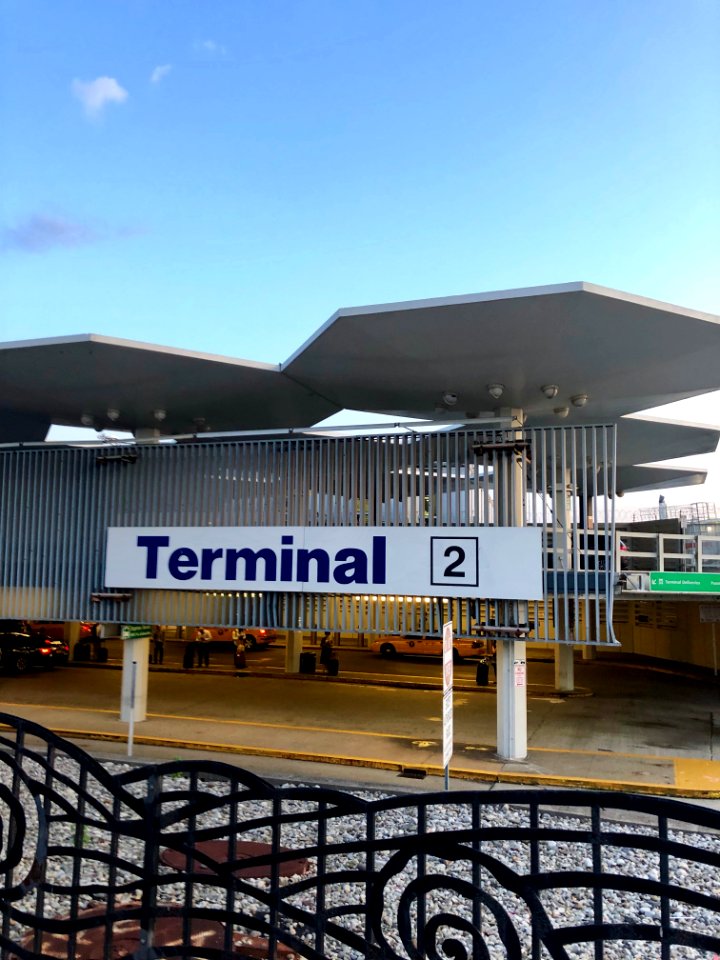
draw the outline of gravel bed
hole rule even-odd
[[[398,907],[409,896],[412,937],[420,920],[417,909],[423,899],[426,920],[445,913],[434,936],[439,956],[464,957],[462,952],[443,952],[442,943],[448,937],[458,938],[468,957],[475,956],[470,928],[478,917],[490,958],[507,956],[496,915],[504,911],[516,930],[523,956],[530,956],[530,918],[526,902],[501,884],[496,873],[504,868],[522,876],[532,872],[531,847],[526,838],[483,839],[480,850],[486,859],[474,869],[470,858],[460,855],[449,837],[419,859],[415,849],[399,860],[397,838],[418,836],[418,810],[407,797],[360,790],[343,792],[366,802],[394,800],[396,805],[377,812],[373,825],[378,848],[370,861],[365,847],[366,813],[327,808],[325,788],[284,784],[280,820],[272,798],[236,798],[236,819],[242,826],[239,839],[275,842],[310,860],[310,872],[303,877],[280,878],[284,903],[309,914],[309,921],[324,910],[338,910],[331,922],[366,939],[364,909],[370,884],[356,878],[356,871],[370,871],[371,880],[382,887],[382,937],[399,958],[409,956],[398,931]],[[90,776],[85,784],[86,804],[78,800],[79,765],[64,756],[55,760],[53,789],[67,801],[50,803],[50,844],[66,849],[49,859],[45,879],[55,890],[44,894],[43,913],[62,918],[70,911],[69,886],[81,886],[79,909],[105,904],[110,858],[123,861],[114,881],[127,886],[117,900],[124,902],[139,898],[136,869],[143,859],[143,842],[126,834],[115,841],[102,825],[102,811],[113,811],[113,800],[105,786]],[[614,820],[603,825],[619,834],[616,844],[595,851],[591,842],[555,836],[538,842],[539,872],[592,871],[594,859],[600,857],[603,872],[629,879],[661,880],[659,855],[636,845],[657,835],[656,827],[644,821]],[[669,880],[681,888],[720,898],[720,873],[692,857],[696,850],[720,857],[720,836],[710,832],[671,829],[668,836],[686,848],[668,859]],[[543,890],[538,898],[555,928],[593,923],[595,913],[591,887],[561,885]],[[228,904],[226,891],[211,882],[188,885],[162,865],[156,899],[160,907],[188,903],[217,912]],[[659,924],[661,903],[658,896],[614,889],[602,889],[603,922]],[[241,911],[237,929],[258,933],[255,924],[269,920],[270,879],[240,880],[235,909]],[[228,829],[228,780],[204,779],[197,788],[211,808],[194,818],[193,829],[219,837]],[[425,833],[469,831],[473,826],[473,807],[447,795],[448,802],[431,805],[425,815]],[[670,915],[675,926],[720,938],[719,913],[676,900],[669,900]],[[494,805],[491,794],[482,795],[481,828],[530,828],[529,807],[518,804]],[[165,778],[162,792],[171,791],[162,811],[180,818],[165,828],[164,836],[189,828],[185,792],[191,781],[183,775]],[[23,788],[20,795],[28,822],[22,859],[13,872],[14,883],[26,878],[36,853],[37,820],[31,795]],[[604,958],[661,958],[660,943],[619,940],[605,943]],[[573,831],[588,830],[588,818],[542,808],[539,827]],[[327,957],[351,960],[365,956],[361,949],[345,945],[328,930],[323,949]],[[313,944],[310,925],[286,915],[276,919],[279,927]],[[713,953],[679,946],[670,949],[673,960],[713,957]],[[569,958],[595,958],[594,944],[568,945]],[[32,888],[15,902],[17,909],[36,910],[36,891]],[[67,820],[78,807],[97,824],[77,827]],[[323,828],[330,849],[323,863],[313,851]],[[137,828],[137,815],[116,805],[115,813]],[[116,776],[129,768],[125,763],[104,763],[105,771]],[[23,937],[31,926],[12,921],[12,939]],[[314,876],[322,869],[335,875],[321,887],[314,884]],[[128,787],[131,794],[142,798],[148,785],[144,780]],[[43,780],[42,767],[26,760],[25,771]],[[7,799],[0,792],[0,819],[8,819]],[[7,830],[2,831],[0,860],[7,856]],[[3,765],[0,783],[9,786],[12,772]],[[356,844],[350,850],[334,851],[332,844]],[[413,888],[423,876],[424,898]],[[479,907],[474,882],[482,889],[483,904]]]

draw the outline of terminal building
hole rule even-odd
[[[0,344],[0,528],[2,532],[1,617],[136,624],[272,627],[288,632],[288,669],[296,670],[304,633],[329,630],[343,635],[440,634],[448,621],[458,635],[497,641],[499,674],[517,687],[528,644],[553,645],[558,688],[572,688],[572,650],[580,644],[588,657],[599,646],[711,666],[717,663],[709,631],[720,589],[717,530],[615,528],[615,498],[625,492],[703,483],[704,473],[647,464],[716,451],[719,430],[636,417],[639,411],[720,389],[720,318],[585,283],[570,284],[339,310],[291,358],[277,366],[89,334]],[[128,441],[49,444],[44,440],[51,424],[130,432]],[[356,429],[317,426],[341,409],[399,417],[398,424]]]

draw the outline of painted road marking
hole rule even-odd
[[[720,762],[716,761],[691,758],[676,758],[674,762],[675,772],[675,785],[680,788],[703,789],[716,791],[720,789]]]

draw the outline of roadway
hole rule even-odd
[[[264,775],[335,779],[363,779],[426,776],[430,784],[442,775],[442,696],[438,661],[384,661],[358,650],[341,650],[341,674],[337,681],[321,674],[285,676],[282,647],[248,654],[248,669],[238,674],[231,665],[231,652],[212,653],[210,669],[180,669],[181,645],[169,644],[164,667],[151,669],[147,720],[135,725],[133,755],[139,758],[177,756],[179,751],[213,752]],[[495,756],[496,701],[493,687],[477,687],[474,663],[458,666],[454,702],[454,753],[450,768],[452,782],[565,784],[686,796],[720,797],[719,725],[720,703],[714,678],[682,676],[620,661],[576,661],[580,697],[560,697],[552,693],[553,664],[535,661],[529,663],[528,760],[511,764]],[[111,663],[74,665],[51,672],[0,678],[2,710],[32,719],[84,743],[103,739],[103,751],[127,753],[127,725],[119,721],[120,670]]]

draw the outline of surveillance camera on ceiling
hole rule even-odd
[[[558,385],[552,384],[548,384],[541,387],[541,391],[547,399],[554,399],[558,395],[559,389]]]
[[[499,400],[504,392],[504,385],[499,383],[492,383],[487,385],[487,389],[489,394],[492,399]]]
[[[458,401],[458,395],[453,392],[444,392],[442,396],[442,400],[444,405],[448,407],[452,407],[456,405]]]

